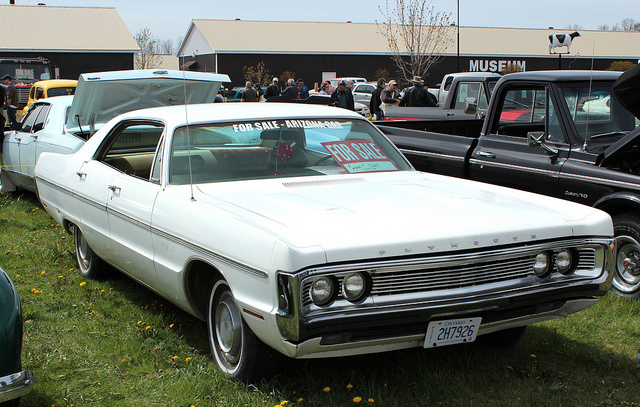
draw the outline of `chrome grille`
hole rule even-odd
[[[370,264],[340,272],[336,270],[310,275],[303,279],[301,287],[301,302],[304,309],[318,309],[312,303],[309,292],[311,284],[314,280],[313,275],[335,275],[340,288],[343,278],[349,273],[357,270],[366,272],[371,276],[372,284],[371,297],[381,299],[388,296],[407,294],[426,293],[470,287],[479,287],[490,284],[500,283],[504,285],[521,283],[524,279],[535,278],[532,267],[536,255],[540,249],[526,249],[509,255],[475,254],[411,261],[407,262]],[[577,248],[578,258],[576,273],[583,271],[592,271],[598,268],[597,253],[595,246],[585,246]],[[346,302],[340,292],[334,303]]]

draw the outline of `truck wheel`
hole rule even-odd
[[[498,348],[506,348],[514,346],[522,337],[526,330],[526,326],[511,328],[479,336],[476,341],[482,346]]]
[[[79,266],[80,274],[91,279],[102,279],[106,277],[105,264],[93,251],[84,237],[80,229],[77,225],[73,225],[74,243],[77,262]]]
[[[254,383],[258,381],[277,370],[277,363],[271,363],[270,358],[277,362],[276,352],[261,342],[250,329],[242,317],[240,309],[236,305],[233,295],[226,281],[218,280],[211,291],[208,312],[207,323],[209,340],[213,357],[218,367],[227,377],[248,383]]]
[[[640,298],[640,243],[640,217],[628,213],[613,217],[614,225],[614,232],[616,239],[617,252],[616,261],[616,268],[611,288],[611,291],[616,295],[630,299],[636,299]]]

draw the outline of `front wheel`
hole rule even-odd
[[[614,224],[614,232],[616,239],[617,254],[616,257],[616,268],[611,288],[612,292],[619,296],[634,300],[640,298],[640,217],[632,214],[622,214],[613,218]]]
[[[77,262],[79,267],[80,274],[91,279],[101,279],[106,276],[105,265],[103,261],[95,253],[91,248],[85,238],[78,225],[73,226],[74,242]]]
[[[214,359],[219,369],[228,377],[248,383],[252,383],[260,380],[276,370],[279,354],[261,342],[250,329],[242,317],[240,309],[236,305],[233,295],[226,281],[220,279],[212,289],[209,302],[207,323],[210,345]]]

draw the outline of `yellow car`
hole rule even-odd
[[[77,84],[77,80],[55,79],[46,80],[35,82],[31,87],[27,104],[23,109],[23,113],[26,114],[32,104],[39,99],[50,97],[68,95],[74,95]]]

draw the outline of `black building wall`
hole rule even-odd
[[[36,53],[32,52],[0,52],[0,57],[5,58],[19,57],[28,58],[33,58],[42,57],[50,60],[53,66],[59,68],[60,79],[77,79],[81,73],[88,73],[93,72],[134,69],[134,53],[54,53],[40,52]]]
[[[295,77],[304,79],[306,85],[310,88],[322,79],[322,72],[336,72],[338,77],[347,76],[364,77],[371,81],[376,81],[375,72],[379,69],[386,69],[391,75],[385,79],[397,79],[397,68],[389,55],[306,55],[284,54],[280,55],[268,54],[219,54],[217,58],[218,68],[217,72],[229,75],[232,82],[229,86],[243,86],[245,82],[243,70],[244,66],[255,66],[262,61],[272,76],[279,76],[286,71],[295,72]],[[608,59],[594,59],[557,54],[546,57],[476,56],[445,56],[431,69],[427,77],[423,78],[428,85],[433,86],[439,83],[445,74],[461,71],[501,72],[502,68],[512,64],[517,65],[528,71],[564,69],[589,70],[592,66],[596,70],[605,70],[615,61],[628,61],[636,63],[637,59],[620,58]],[[215,73],[216,59],[215,54],[195,56],[196,63],[192,65],[188,69]],[[180,58],[180,65],[194,58]]]

